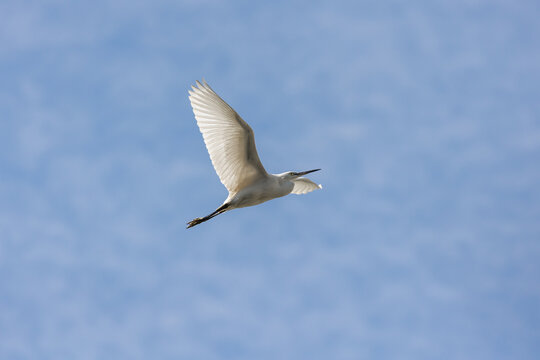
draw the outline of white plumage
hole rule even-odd
[[[221,206],[211,214],[202,218],[196,218],[188,223],[188,228],[196,225],[224,212],[232,209],[260,204],[265,201],[292,193],[297,194],[304,194],[323,187],[301,176],[321,169],[312,170],[301,172],[288,172],[275,175],[267,173],[260,160],[256,149],[253,131],[249,125],[203,80],[202,85],[198,80],[189,92],[189,97],[197,123],[201,132],[213,165],[221,181],[229,192],[229,196]]]
[[[322,189],[322,185],[314,183],[314,182],[307,178],[301,177],[292,180],[294,184],[293,191],[292,189],[291,193],[296,194],[304,194],[308,193],[317,189]]]

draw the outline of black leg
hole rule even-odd
[[[212,213],[204,217],[200,218],[193,219],[193,220],[187,223],[187,228],[190,228],[208,220],[228,210],[229,204],[223,204],[217,209]]]

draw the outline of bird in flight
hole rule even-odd
[[[204,80],[201,84],[198,80],[189,92],[189,99],[199,128],[216,172],[229,193],[222,205],[209,215],[195,219],[187,223],[187,229],[197,225],[227,211],[239,208],[257,205],[272,199],[291,194],[304,194],[323,187],[302,176],[320,170],[319,169],[298,172],[290,171],[279,174],[268,174],[260,160],[256,149],[253,130]]]

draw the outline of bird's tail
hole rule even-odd
[[[188,222],[186,228],[190,228],[208,220],[228,210],[229,204],[223,204],[217,209],[212,213],[208,215],[201,218],[196,218]]]

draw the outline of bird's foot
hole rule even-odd
[[[203,218],[195,218],[187,223],[187,227],[185,228],[190,228],[201,223],[205,221]]]

